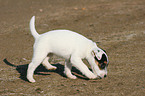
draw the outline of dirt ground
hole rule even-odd
[[[0,0],[0,96],[42,96],[144,96],[145,92],[145,28],[145,0]],[[46,70],[43,66],[39,66],[35,72],[34,77],[37,83],[29,83],[26,79],[26,73],[27,67],[31,60],[33,51],[32,48],[34,40],[30,33],[29,28],[29,20],[34,14],[36,17],[36,28],[39,33],[43,33],[49,30],[58,29],[67,29],[75,31],[96,42],[98,46],[106,50],[110,61],[108,69],[108,74],[107,78],[103,79],[93,80],[89,80],[85,77],[81,75],[77,69],[73,68],[73,73],[77,75],[78,79],[74,80],[67,78],[63,75],[64,66],[64,59],[54,56],[50,63],[54,64],[58,69],[54,71]]]

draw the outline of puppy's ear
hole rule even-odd
[[[95,57],[99,60],[101,60],[103,53],[102,51],[97,49],[98,50],[93,50],[92,53],[94,57]]]

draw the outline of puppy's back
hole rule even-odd
[[[67,56],[68,56],[73,53],[76,52],[80,52],[77,54],[81,53],[79,54],[84,53],[86,53],[87,50],[93,46],[94,46],[94,43],[90,40],[83,36],[75,32],[68,30],[52,30],[54,31],[50,31],[40,35],[40,37],[41,39],[39,40],[44,40],[40,42],[46,42],[45,46],[47,44],[49,49],[54,53],[58,55],[65,54]]]

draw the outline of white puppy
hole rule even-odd
[[[83,74],[90,79],[94,79],[98,77],[102,78],[107,76],[108,57],[107,56],[105,52],[101,49],[97,47],[96,43],[77,33],[72,31],[66,30],[56,30],[50,31],[41,35],[36,32],[35,25],[35,16],[33,16],[30,21],[30,29],[32,34],[35,39],[32,62],[29,64],[27,72],[27,79],[31,82],[35,82],[34,77],[33,79],[33,74],[35,70],[41,63],[48,69],[56,69],[56,67],[51,65],[48,61],[51,55],[51,54],[55,54],[64,58],[65,58],[65,69],[64,74],[65,72],[66,76],[72,79],[76,79],[77,77],[71,73],[71,71],[72,65],[82,72],[82,74]],[[91,66],[93,72],[90,71],[87,66],[83,63],[82,59],[86,58],[87,60]]]

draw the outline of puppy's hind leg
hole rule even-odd
[[[43,60],[47,55],[47,53],[45,53],[45,51],[38,52],[36,49],[33,55],[32,61],[29,65],[27,71],[27,78],[30,82],[34,83],[32,82],[36,82],[35,81],[33,77],[34,72],[36,68],[40,65]]]
[[[36,82],[35,81],[33,77],[34,72],[37,67],[36,64],[35,66],[33,62],[31,62],[28,66],[27,73],[27,77],[28,81],[34,83],[32,82]],[[39,65],[38,63],[37,65]]]
[[[52,70],[56,70],[57,68],[58,67],[52,66],[49,62],[49,60],[52,56],[52,54],[50,54],[43,60],[42,64],[47,68],[45,69]]]
[[[73,76],[71,72],[72,66],[72,65],[69,60],[65,60],[65,67],[64,72],[67,77],[71,79],[76,79],[77,78],[74,74]]]

